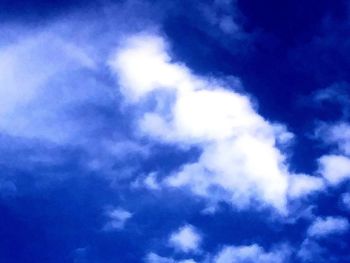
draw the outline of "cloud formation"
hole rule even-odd
[[[307,232],[308,236],[311,237],[321,238],[329,235],[336,234],[340,234],[344,233],[349,229],[350,225],[347,219],[346,218],[338,217],[329,217],[321,218],[319,217],[315,219],[315,220],[309,228]]]
[[[185,225],[181,227],[175,232],[170,235],[169,240],[169,244],[177,250],[180,251],[187,253],[188,252],[197,252],[200,246],[201,240],[201,236],[195,228],[191,225]]]
[[[284,32],[293,34],[293,30],[281,28],[280,17],[276,21],[273,13],[284,14],[285,5],[259,4],[249,7],[251,1],[221,0],[200,3],[192,0],[182,7],[173,2],[132,0],[112,2],[102,0],[91,10],[70,14],[45,20],[45,15],[31,25],[1,24],[0,49],[0,169],[0,209],[2,220],[0,231],[5,241],[0,246],[0,262],[59,262],[63,261],[100,262],[198,263],[271,262],[349,262],[348,219],[341,216],[349,210],[350,142],[348,79],[348,22],[336,26],[325,18],[331,31],[313,32],[305,31],[312,41],[290,44],[282,41]],[[316,112],[295,109],[297,97],[309,94],[319,86],[330,87],[314,95],[312,110],[325,110],[319,116],[332,121],[323,123],[318,135],[322,143],[306,140]],[[250,17],[247,8],[269,24],[275,22],[275,30],[269,30]],[[320,5],[296,4],[289,0],[291,9],[313,10]],[[26,3],[26,12],[33,13],[37,7]],[[313,14],[307,11],[306,21],[322,21],[310,18]],[[328,16],[328,8],[321,3],[321,11]],[[24,1],[13,0],[14,6],[21,7]],[[56,8],[58,3],[47,3],[43,11],[50,6]],[[244,91],[254,95],[259,102],[259,110],[255,100]],[[343,118],[336,121],[331,118],[339,115]],[[291,245],[275,246],[289,241]],[[112,202],[115,206],[103,209]]]
[[[132,217],[132,213],[122,208],[116,208],[108,210],[106,214],[108,218],[108,221],[105,225],[103,229],[107,231],[112,230],[119,230],[123,229],[127,221]]]
[[[286,248],[273,251],[269,252],[265,251],[263,248],[256,244],[245,246],[227,246],[222,249],[214,258],[213,262],[218,263],[254,263],[252,262],[261,263],[284,263],[288,262],[288,252]]]
[[[249,97],[234,91],[240,85],[237,79],[235,86],[229,86],[218,79],[201,77],[194,74],[189,68],[182,64],[174,61],[168,51],[167,43],[162,37],[145,33],[128,38],[114,54],[109,63],[111,69],[115,72],[123,94],[129,104],[146,108],[136,121],[136,125],[141,135],[146,136],[154,140],[188,147],[193,146],[198,147],[203,151],[196,162],[186,164],[167,178],[164,183],[169,186],[178,188],[187,187],[195,194],[217,201],[224,200],[238,207],[248,207],[254,200],[263,205],[271,206],[285,213],[288,199],[288,189],[292,188],[290,197],[301,196],[323,187],[317,177],[295,176],[289,172],[286,158],[277,145],[288,143],[293,136],[282,125],[271,123],[257,113]]]
[[[154,253],[149,253],[146,258],[145,261],[147,263],[195,263],[197,262],[192,259],[178,260],[176,260],[172,258],[162,257]]]

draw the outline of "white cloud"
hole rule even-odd
[[[146,188],[150,190],[160,190],[161,188],[157,180],[157,175],[155,172],[151,172],[144,177],[140,176],[132,183],[132,187],[137,188]]]
[[[159,184],[158,183],[156,178],[156,174],[155,173],[151,173],[144,179],[144,183],[147,188],[153,190],[159,190],[160,188]]]
[[[343,234],[349,230],[350,225],[347,219],[343,217],[335,216],[330,216],[326,217],[316,217],[313,222],[309,227],[306,232],[306,237],[296,252],[296,256],[302,260],[302,262],[329,262],[329,257],[326,246],[325,248],[320,241],[327,238],[331,235],[338,235]]]
[[[0,131],[14,136],[47,140],[55,143],[65,141],[78,133],[78,128],[72,119],[64,114],[71,102],[80,102],[85,99],[91,101],[91,90],[88,82],[92,79],[88,77],[84,79],[84,88],[76,84],[83,76],[77,72],[88,71],[95,69],[95,63],[84,49],[75,44],[73,40],[68,40],[63,37],[63,33],[53,27],[44,28],[41,32],[21,33],[17,40],[0,47],[0,95],[1,99],[0,112]]]
[[[342,122],[337,124],[330,127],[329,128],[327,133],[327,139],[329,142],[337,144],[338,147],[341,151],[343,153],[346,155],[350,155],[350,125],[347,123]]]
[[[200,235],[196,229],[191,225],[185,225],[177,230],[176,232],[172,233],[169,239],[169,244],[177,250],[187,253],[188,252],[197,252],[199,248],[202,239]]]
[[[261,247],[255,244],[247,246],[227,246],[222,249],[215,257],[213,261],[215,263],[284,263],[289,262],[287,258],[288,252],[286,248],[281,248],[275,251],[267,252]]]
[[[350,158],[347,157],[342,155],[324,155],[326,156],[322,156],[319,160],[319,171],[322,176],[327,180],[329,184],[334,185],[336,185],[350,178]]]
[[[326,180],[328,184],[332,186],[336,186],[341,183],[345,181],[350,179],[350,125],[344,122],[340,122],[333,125],[321,124],[316,132],[316,136],[322,139],[324,143],[334,145],[336,145],[336,149],[334,149],[332,154],[325,155],[320,157],[318,161],[319,165],[319,172]]]
[[[144,96],[155,89],[168,88],[174,88],[174,85],[185,85],[186,80],[188,75],[185,69],[179,65],[171,64],[171,59],[167,53],[162,51],[165,47],[165,43],[161,37],[154,37],[145,35],[142,37],[132,37],[124,44],[122,53],[116,53],[114,57],[110,60],[110,66],[119,72],[119,75],[118,75],[122,90],[129,99],[134,102],[140,100]]]
[[[206,78],[195,75],[184,65],[173,61],[167,49],[167,44],[162,37],[142,34],[130,38],[115,52],[109,63],[112,69],[116,73],[122,92],[129,103],[141,106],[147,110],[137,120],[138,131],[143,135],[158,141],[183,145],[194,145],[202,148],[202,154],[196,162],[186,164],[165,180],[166,185],[174,187],[187,187],[194,193],[213,200],[213,189],[217,193],[215,198],[227,201],[238,207],[245,207],[255,200],[260,201],[260,204],[272,206],[281,212],[285,212],[289,186],[289,174],[285,156],[281,152],[276,145],[286,143],[293,137],[283,126],[270,123],[256,112],[250,99],[245,95],[237,93],[221,81],[213,78]],[[300,196],[319,188],[318,184],[314,178],[307,179],[304,175],[298,185],[293,187],[291,196]],[[145,105],[154,105],[149,107]]]
[[[317,105],[312,105],[318,107],[323,107],[322,104],[324,102],[330,102],[333,104],[337,104],[341,106],[342,114],[341,118],[346,119],[349,115],[349,84],[345,82],[336,82],[331,85],[327,88],[316,91],[313,95],[313,99],[316,104]],[[332,138],[326,137],[328,139],[327,140]]]
[[[305,175],[301,174],[296,174],[298,175],[293,175],[290,177],[289,192],[290,197],[295,198],[301,197],[306,194],[309,193],[322,190],[325,188],[325,184],[323,178],[312,176]]]
[[[341,196],[342,200],[342,203],[345,208],[350,211],[350,193],[345,193]]]
[[[116,208],[107,211],[108,222],[105,225],[103,229],[107,231],[112,230],[119,230],[123,229],[127,221],[132,217],[132,213],[124,209],[120,208]]]
[[[323,260],[324,249],[315,239],[311,238],[306,238],[302,243],[296,254],[296,256],[302,260],[302,262],[328,262],[328,260]]]
[[[319,238],[334,234],[340,234],[344,233],[348,230],[350,226],[348,221],[346,218],[340,217],[327,217],[323,218],[319,217],[315,219],[315,220],[308,229],[307,233],[309,237],[315,237]]]
[[[164,257],[162,257],[154,253],[149,253],[146,257],[145,261],[148,263],[195,263],[197,262],[192,259],[180,260],[176,260],[172,258]]]
[[[350,156],[350,124],[346,122],[342,121],[340,121],[334,124],[332,124],[323,123],[323,122],[319,123],[318,127],[316,130],[315,135],[325,143],[328,144],[337,146],[337,153],[342,155],[349,156]]]

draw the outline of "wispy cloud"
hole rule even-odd
[[[124,227],[127,221],[132,217],[132,213],[122,208],[115,208],[113,209],[109,209],[106,213],[106,214],[108,221],[103,228],[103,229],[107,231],[118,230],[122,230]]]
[[[338,217],[327,217],[323,218],[316,218],[316,219],[309,228],[307,232],[308,236],[313,237],[319,238],[326,237],[329,235],[336,234],[340,234],[344,233],[349,229],[350,225],[347,219],[346,218]]]
[[[286,247],[274,250],[275,251],[265,251],[263,248],[256,244],[245,246],[227,246],[222,249],[215,257],[213,262],[218,263],[228,263],[232,262],[239,263],[249,262],[270,263],[277,263],[288,262],[289,251]]]

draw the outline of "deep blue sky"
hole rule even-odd
[[[349,229],[350,198],[346,203],[346,195],[349,191],[350,165],[350,37],[350,4],[344,0],[294,1],[290,0],[146,1],[129,0],[121,1],[43,1],[39,0],[17,1],[0,1],[0,105],[0,190],[0,262],[44,262],[105,263],[144,262],[157,263],[324,262],[350,262],[350,241]],[[295,136],[287,143],[279,142],[278,135],[273,135],[276,141],[271,147],[283,155],[288,179],[300,173],[321,180],[324,186],[301,197],[293,197],[285,190],[287,214],[280,213],[273,202],[258,194],[261,184],[268,193],[273,186],[265,183],[269,175],[257,180],[253,175],[254,186],[245,189],[245,172],[237,175],[236,165],[214,172],[201,162],[209,177],[196,172],[189,173],[194,184],[212,177],[221,178],[226,171],[239,180],[234,187],[211,183],[205,195],[197,194],[190,183],[181,187],[168,187],[165,181],[188,164],[196,163],[211,146],[227,144],[251,133],[250,129],[224,140],[218,137],[206,141],[202,135],[182,135],[182,130],[173,127],[165,132],[154,124],[157,137],[136,126],[145,113],[155,112],[169,121],[177,116],[171,109],[176,96],[160,86],[143,101],[130,102],[126,91],[133,81],[123,82],[124,69],[111,64],[113,55],[132,45],[127,39],[141,34],[140,46],[148,41],[144,35],[156,36],[166,40],[169,63],[175,62],[194,76],[219,81],[230,92],[250,99],[255,116],[261,116],[269,128],[278,123]],[[188,251],[170,239],[188,225],[201,241]],[[259,246],[260,252],[238,257],[240,249],[224,259],[220,259],[225,247],[236,248]],[[341,156],[345,161],[323,171],[320,159],[325,156]],[[135,65],[146,63],[146,75],[157,74],[172,78],[152,64],[140,61]],[[220,102],[202,110],[203,120],[210,122],[210,113],[221,107]],[[241,191],[250,198],[247,205],[230,198]],[[332,222],[322,226],[317,234],[310,234],[313,225],[328,218]],[[145,76],[133,66],[132,78],[138,80]],[[219,155],[241,155],[233,149],[233,153],[221,151]],[[189,114],[197,107],[194,101],[187,109]],[[342,178],[335,183],[330,180],[331,174]],[[339,126],[344,127],[339,134],[332,133]],[[260,167],[247,167],[252,173]],[[260,130],[253,134],[259,139]],[[263,161],[266,154],[259,152]],[[193,243],[187,235],[186,240]]]

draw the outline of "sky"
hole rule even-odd
[[[290,0],[223,0],[201,1],[124,0],[74,1],[13,0],[0,3],[0,262],[9,263],[35,262],[56,263],[299,263],[317,262],[340,263],[350,262],[350,42],[348,35],[350,28],[350,2],[343,0],[294,1]]]

